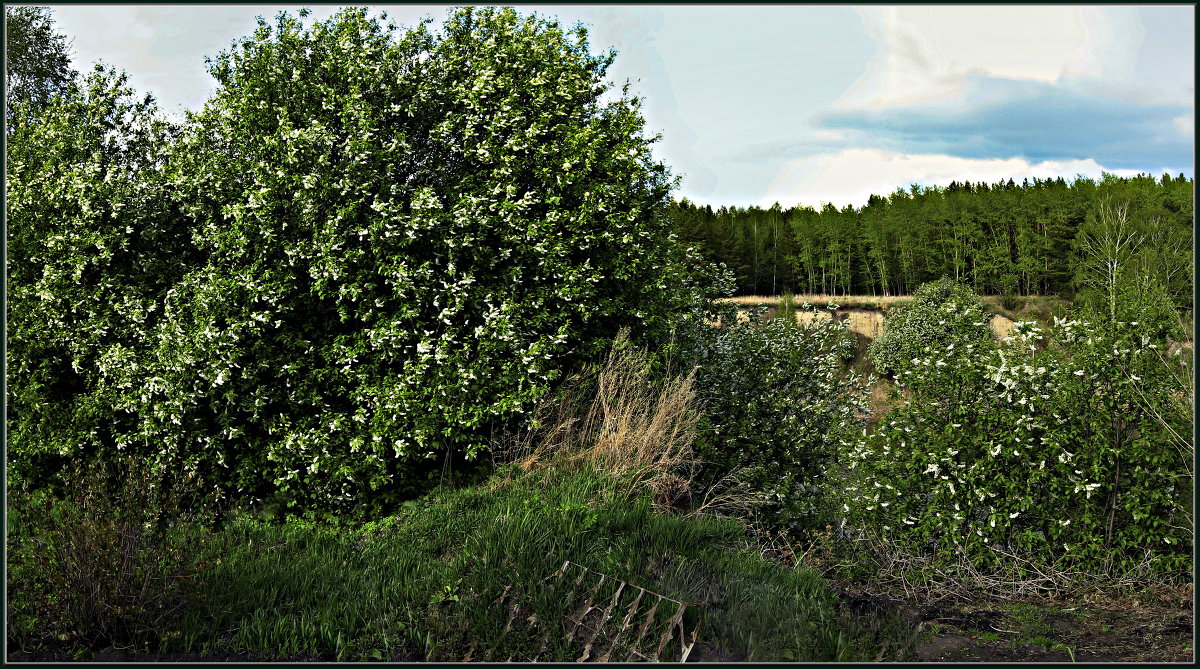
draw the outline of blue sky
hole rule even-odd
[[[517,8],[587,25],[593,49],[619,51],[610,75],[644,97],[648,131],[664,135],[655,153],[683,179],[675,196],[715,205],[862,205],[871,193],[886,194],[913,183],[945,185],[952,180],[990,181],[1011,178],[1171,172],[1194,176],[1194,6],[1023,6],[605,5],[526,5]],[[134,88],[154,93],[167,112],[199,108],[214,88],[203,62],[253,30],[256,14],[270,18],[305,5],[51,5],[58,29],[72,39],[76,68],[82,71],[97,59],[128,71]],[[423,15],[443,19],[448,5],[368,5],[374,14],[384,10],[401,25],[414,25]],[[330,17],[339,5],[307,5],[314,10],[309,22]]]

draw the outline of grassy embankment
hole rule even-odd
[[[545,429],[508,447],[508,456],[485,484],[462,488],[445,487],[405,505],[398,514],[364,523],[338,518],[272,520],[248,511],[227,514],[218,526],[177,521],[165,533],[153,531],[153,506],[134,484],[113,504],[96,502],[104,494],[82,485],[69,503],[29,504],[18,490],[9,529],[10,648],[26,659],[136,659],[135,651],[167,659],[312,660],[508,660],[572,661],[584,654],[624,659],[633,644],[645,655],[677,660],[683,651],[678,627],[663,641],[680,601],[689,603],[680,622],[688,640],[696,632],[692,659],[781,661],[901,659],[914,640],[915,632],[895,614],[850,617],[821,574],[788,560],[767,559],[761,536],[735,514],[716,514],[748,501],[732,498],[688,505],[676,496],[687,483],[697,411],[690,378],[651,382],[645,362],[625,354],[611,357],[592,392],[547,408]],[[571,630],[588,602],[596,606],[588,621],[609,620],[601,631]],[[552,578],[567,560],[591,571],[588,579]]]
[[[668,599],[652,615],[646,605],[659,595],[690,603],[681,621],[686,634],[698,633],[691,660],[858,660],[945,659],[935,623],[961,611],[902,612],[892,606],[850,616],[859,599],[837,594],[822,574],[845,580],[820,542],[765,535],[734,510],[745,500],[727,499],[723,517],[702,500],[680,501],[675,493],[686,488],[696,399],[685,379],[652,384],[635,360],[614,358],[587,401],[549,406],[543,430],[511,448],[489,480],[474,487],[440,489],[387,517],[364,523],[329,517],[282,522],[248,510],[229,514],[219,526],[178,522],[165,534],[141,530],[156,511],[141,498],[95,505],[96,490],[84,490],[45,514],[18,491],[9,491],[9,659],[165,659],[310,660],[573,660],[585,653],[622,660],[647,619],[640,650],[654,654],[676,608]],[[1019,639],[998,641],[1025,613],[1002,611],[987,626],[964,622],[953,639],[993,658],[1057,660],[1040,654],[1007,656]],[[1038,632],[1029,643],[1083,650],[1092,637]],[[589,599],[609,623],[600,633],[571,630]],[[588,568],[592,580],[553,579],[566,560]],[[1054,309],[1052,298],[1033,298],[1010,316],[1036,318],[1039,309]],[[871,405],[878,415],[893,402],[880,380]],[[1095,658],[1126,658],[1115,650],[1129,644],[1112,635],[1097,637],[1113,649]],[[881,298],[832,298],[842,307],[867,309]],[[678,658],[683,649],[676,633],[662,646],[661,659]],[[797,303],[828,304],[829,297],[798,296]],[[1179,614],[1173,608],[1157,617],[1173,625]],[[777,298],[741,298],[770,306]],[[977,618],[983,602],[965,604]],[[1148,649],[1129,656],[1159,658]],[[862,349],[852,365],[867,365]]]

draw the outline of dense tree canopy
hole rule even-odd
[[[801,207],[786,210],[700,207],[685,200],[672,206],[672,216],[680,236],[710,260],[725,263],[736,276],[738,294],[779,294],[786,291],[833,294],[908,294],[921,284],[944,276],[963,281],[984,294],[1067,293],[1084,288],[1086,282],[1077,272],[1083,253],[1077,238],[1095,225],[1101,201],[1122,205],[1143,241],[1136,254],[1144,268],[1152,268],[1179,304],[1190,304],[1193,180],[1178,176],[1123,178],[1107,174],[1099,182],[1081,177],[1069,183],[1061,178],[992,184],[952,183],[947,187],[901,189],[887,197],[873,196],[863,208]]]
[[[584,31],[506,9],[468,8],[454,11],[439,31],[422,24],[398,35],[362,10],[346,10],[309,28],[285,13],[210,62],[220,88],[182,127],[152,139],[117,120],[133,113],[134,127],[152,127],[149,108],[127,108],[117,82],[101,76],[53,108],[53,123],[21,135],[10,191],[10,226],[30,230],[12,250],[29,287],[12,294],[22,368],[11,380],[12,393],[29,399],[13,410],[15,451],[29,454],[50,443],[64,457],[88,448],[142,451],[162,467],[193,469],[252,494],[281,488],[313,501],[353,504],[407,487],[423,460],[479,455],[495,431],[518,420],[565,372],[601,352],[622,327],[644,338],[666,333],[688,292],[680,288],[679,250],[662,209],[671,184],[666,168],[652,159],[636,98],[606,94],[605,74],[614,54],[592,55]],[[113,406],[113,419],[43,420],[45,412],[97,414]],[[39,246],[57,241],[37,227],[66,236],[68,254]],[[76,371],[71,392],[51,387],[69,366]],[[156,257],[132,240],[167,239]],[[90,272],[75,289],[60,284],[68,272]],[[85,118],[93,121],[76,137],[70,129]],[[86,225],[69,225],[79,211]]]

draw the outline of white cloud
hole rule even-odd
[[[1132,177],[1137,171],[1104,168],[1094,160],[1047,161],[1034,164],[1022,159],[972,159],[933,154],[903,154],[875,149],[854,148],[834,153],[820,154],[790,161],[779,170],[759,205],[766,207],[777,201],[785,207],[808,205],[819,209],[826,201],[840,208],[848,204],[857,207],[865,205],[871,194],[886,196],[915,182],[925,186],[947,186],[951,181],[994,182],[1011,178],[1018,182],[1025,178],[1062,178],[1070,180],[1080,174],[1097,179],[1105,172]]]
[[[1115,80],[1131,79],[1137,52],[1144,36],[1136,7],[1014,6],[907,6],[856,8],[866,31],[879,48],[875,59],[863,76],[851,86],[836,105],[846,108],[877,108],[953,100],[963,91],[967,74],[981,74],[995,77],[1057,82],[1063,77]]]
[[[1173,119],[1173,127],[1182,135],[1190,139],[1194,138],[1194,127],[1195,125],[1194,114],[1186,114]]]

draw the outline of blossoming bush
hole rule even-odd
[[[122,450],[140,454],[161,469],[184,469],[251,496],[282,490],[298,503],[362,506],[410,491],[449,457],[470,460],[486,449],[493,430],[523,416],[567,370],[600,357],[621,327],[647,342],[667,332],[690,292],[680,288],[679,253],[661,208],[671,184],[665,167],[653,160],[636,98],[606,94],[605,74],[614,54],[592,55],[583,30],[565,31],[553,22],[498,8],[455,9],[439,31],[422,24],[396,36],[362,10],[347,10],[310,28],[283,13],[210,63],[219,88],[204,108],[146,158],[127,161],[124,172],[103,170],[86,147],[58,158],[68,171],[41,181],[33,162],[20,165],[21,201],[35,208],[47,195],[69,190],[73,200],[38,210],[38,225],[68,231],[71,255],[35,254],[34,241],[15,248],[34,280],[54,269],[55,290],[33,286],[13,298],[24,327],[17,364],[34,366],[12,384],[22,403],[11,451],[27,453],[52,446],[66,458]],[[182,215],[184,236],[142,234],[139,261],[110,261],[110,238],[163,226]],[[51,136],[31,131],[23,156],[75,146],[69,127],[91,112],[67,110]],[[152,163],[162,176],[152,201],[131,214],[124,190],[135,189]],[[68,361],[75,364],[80,388],[103,388],[92,393],[52,386]],[[92,270],[73,293],[59,274]],[[58,313],[87,308],[60,333]],[[132,322],[109,325],[109,311]]]
[[[202,258],[192,244],[187,221],[169,199],[165,164],[177,129],[159,118],[152,98],[135,98],[123,75],[99,65],[90,75],[72,83],[42,106],[13,100],[7,126],[8,316],[7,396],[9,484],[25,481],[36,487],[77,457],[113,452],[115,435],[136,429],[138,418],[120,408],[158,381],[125,368],[155,346],[155,330],[163,316],[163,294]]]
[[[847,323],[828,319],[799,327],[793,319],[762,320],[756,313],[748,322],[738,323],[732,317],[720,329],[704,324],[706,331],[692,341],[691,358],[696,364],[696,391],[705,408],[696,451],[705,464],[694,480],[703,487],[718,485],[723,477],[733,476],[769,504],[763,510],[771,521],[784,525],[799,525],[827,517],[825,474],[842,442],[852,441],[867,411],[865,385],[857,374],[845,371],[843,360],[853,353],[856,342],[846,329]]]
[[[917,357],[895,380],[906,401],[847,452],[850,476],[844,508],[853,525],[897,546],[948,562],[967,560],[978,568],[1025,562],[1113,574],[1139,566],[1167,570],[1188,566],[1192,547],[1190,444],[1184,449],[1170,434],[1181,429],[1179,412],[1171,410],[1177,362],[1164,364],[1166,342],[1154,339],[1133,323],[1092,324],[1081,320],[1057,319],[1049,335],[1028,322],[1019,322],[1003,347],[952,346]]]
[[[989,342],[989,332],[984,326],[986,319],[981,300],[966,284],[945,278],[921,286],[915,291],[911,301],[894,309],[886,318],[884,333],[871,344],[868,354],[878,373],[893,374],[906,368],[912,359],[926,354],[930,351],[945,349],[949,344],[983,346]]]

